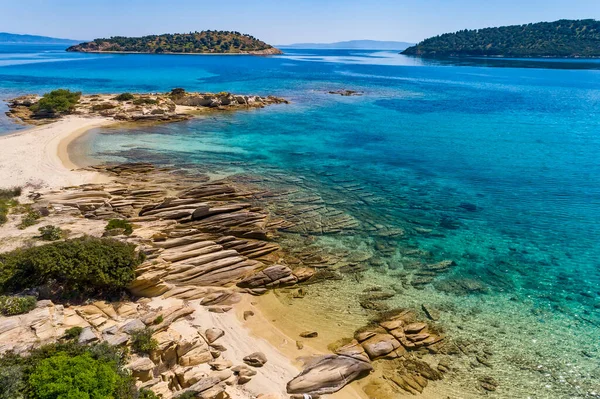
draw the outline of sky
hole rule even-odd
[[[214,1],[192,0],[30,0],[24,1],[0,0],[0,31],[84,40],[114,36],[140,36],[150,34],[173,33],[207,30],[233,30],[251,34],[271,44],[287,44],[301,42],[328,42],[363,39],[417,42],[434,35],[459,30],[563,19],[600,19],[600,0],[345,0],[218,0]]]

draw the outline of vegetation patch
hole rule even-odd
[[[96,104],[92,106],[92,110],[95,111],[99,111],[113,109],[117,107],[117,105],[112,103],[107,102],[103,102],[103,103]]]
[[[133,104],[136,105],[155,105],[159,103],[157,99],[148,98],[142,97],[143,98],[138,98],[134,100],[133,99]]]
[[[18,203],[14,198],[21,195],[21,188],[17,187],[9,189],[0,189],[0,225],[4,224],[8,219],[8,214],[11,208],[17,205]]]
[[[33,350],[27,357],[8,352],[0,357],[0,399],[13,399],[17,398],[38,399],[135,399],[138,395],[133,379],[124,368],[127,358],[127,352],[123,350],[104,344],[90,346],[80,345],[73,342],[47,345]]]
[[[131,334],[131,345],[134,350],[139,353],[149,354],[152,351],[158,349],[158,341],[152,337],[153,332],[151,328],[146,327],[146,328],[133,331]]]
[[[134,245],[120,242],[112,239],[86,237],[56,242],[36,247],[20,249],[0,255],[0,292],[13,292],[42,286],[51,288],[52,294],[48,294],[49,297],[60,299],[120,295],[135,277],[135,269],[144,259],[143,254],[137,253]]]
[[[124,101],[129,101],[134,99],[134,95],[130,93],[126,92],[121,94],[120,94],[115,97],[114,100],[123,102]]]
[[[45,241],[56,241],[62,239],[67,233],[60,228],[52,225],[48,225],[39,228],[40,235],[35,238]]]
[[[40,212],[34,209],[29,205],[24,205],[19,211],[25,214],[21,217],[21,221],[17,227],[20,229],[24,229],[37,224],[39,220],[42,216]]]
[[[79,326],[75,326],[70,328],[65,331],[64,338],[68,340],[71,340],[79,338],[79,337],[83,331],[83,328]]]
[[[105,229],[107,231],[115,230],[120,229],[122,229],[124,234],[128,235],[132,234],[133,230],[132,224],[126,220],[122,219],[110,219]]]
[[[37,301],[35,297],[31,296],[0,296],[0,313],[5,316],[11,316],[20,314],[27,313],[35,308]]]
[[[75,108],[81,97],[81,92],[74,92],[64,89],[58,89],[45,94],[43,96],[37,103],[33,104],[30,108],[34,115],[40,117],[53,117],[58,115],[71,113]]]

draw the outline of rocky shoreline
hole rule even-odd
[[[262,108],[266,106],[277,104],[289,104],[288,100],[274,96],[239,95],[226,92],[216,93],[207,93],[187,92],[183,89],[175,89],[168,93],[151,93],[137,94],[123,93],[119,95],[113,94],[102,94],[82,95],[75,107],[67,114],[88,117],[103,117],[110,118],[116,121],[137,122],[169,122],[186,120],[192,117],[195,112],[201,112],[209,110],[218,111],[230,111],[244,109]],[[25,95],[7,101],[9,110],[6,114],[10,117],[27,124],[38,125],[54,122],[65,114],[35,113],[31,109],[42,97],[38,95]]]
[[[253,191],[249,186],[223,181],[211,181],[208,177],[145,164],[126,164],[93,168],[111,177],[111,183],[85,185],[52,191],[32,193],[33,207],[45,215],[44,222],[80,227],[72,230],[99,235],[108,219],[125,219],[134,225],[134,234],[126,235],[117,229],[109,234],[116,239],[135,244],[146,256],[146,261],[137,268],[136,277],[129,287],[130,298],[116,302],[94,301],[82,305],[56,304],[49,298],[41,298],[36,309],[25,315],[0,318],[0,351],[26,352],[33,347],[59,340],[68,328],[81,327],[83,331],[79,339],[80,343],[103,342],[123,346],[129,345],[131,331],[150,327],[159,347],[147,356],[133,355],[128,366],[140,387],[148,388],[168,399],[192,390],[203,398],[227,398],[241,392],[275,398],[286,394],[319,396],[338,392],[352,381],[369,375],[375,366],[384,377],[363,388],[369,397],[382,397],[382,389],[410,393],[422,392],[428,383],[442,378],[450,365],[434,356],[452,351],[444,336],[435,325],[419,319],[413,311],[402,309],[381,313],[378,319],[332,347],[332,353],[317,356],[298,347],[299,355],[312,354],[299,374],[279,362],[275,365],[286,370],[277,374],[270,366],[274,353],[246,353],[220,344],[221,338],[228,333],[218,326],[218,318],[233,312],[243,312],[244,319],[255,317],[251,297],[284,287],[301,292],[305,284],[312,284],[329,279],[319,269],[306,264],[288,264],[289,254],[275,239],[281,231],[293,229],[296,223],[292,218],[277,217],[258,205],[256,199],[268,193]],[[376,302],[382,294],[376,290],[367,295]],[[424,353],[434,357],[430,360],[423,360]],[[269,373],[276,373],[275,381]]]

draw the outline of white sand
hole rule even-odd
[[[68,159],[67,146],[74,140],[90,129],[115,123],[112,119],[100,117],[87,118],[71,116],[50,124],[36,127],[0,137],[0,188],[12,187],[16,186],[36,188],[54,188],[102,181],[107,178],[97,173],[71,170],[77,167]]]

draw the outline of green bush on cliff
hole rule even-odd
[[[147,354],[152,351],[158,349],[158,341],[152,337],[153,332],[151,328],[145,327],[147,328],[136,330],[131,332],[131,346],[136,352],[141,353]]]
[[[109,231],[119,229],[123,229],[125,235],[129,235],[132,234],[133,230],[131,223],[126,220],[122,219],[110,219],[105,229],[107,231]]]
[[[0,399],[107,399],[117,398],[122,399],[134,399],[137,394],[132,378],[123,367],[128,357],[126,351],[104,344],[88,346],[70,343],[52,344],[33,350],[27,357],[8,352],[0,356]]]
[[[0,313],[5,316],[9,316],[21,314],[26,313],[34,309],[37,302],[35,297],[31,296],[0,296]]]
[[[70,90],[62,89],[58,89],[45,94],[43,96],[38,102],[30,107],[31,111],[33,111],[35,115],[40,116],[63,114],[72,112],[73,111],[81,96],[81,92],[71,92]]]
[[[112,295],[120,294],[135,277],[135,269],[143,260],[143,255],[136,252],[135,246],[111,239],[84,237],[23,249],[18,249],[8,253],[0,254],[0,291],[8,292],[43,286],[48,286],[53,289],[55,298],[70,298]]]
[[[64,338],[68,340],[73,340],[79,338],[79,337],[83,331],[83,328],[79,326],[75,326],[70,328],[65,331]]]

